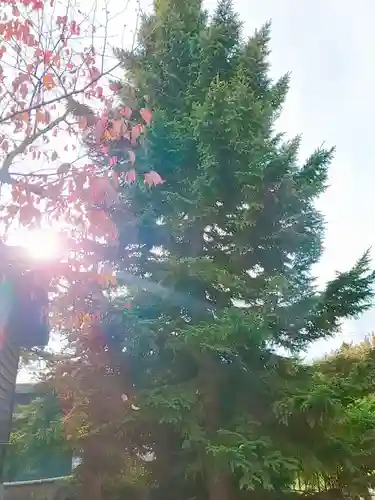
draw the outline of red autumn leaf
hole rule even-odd
[[[134,151],[130,150],[128,152],[129,156],[129,160],[132,165],[135,163],[136,156],[135,155]]]
[[[111,125],[113,125],[111,127],[110,134],[113,139],[118,139],[121,135],[122,130],[123,128],[123,124],[122,120],[114,120]]]
[[[118,159],[115,155],[114,157],[110,157],[109,160],[109,166],[112,167],[116,166],[118,162]]]
[[[35,51],[35,58],[42,58],[44,53],[42,49],[39,47],[37,47]]]
[[[138,124],[134,126],[131,131],[131,143],[134,147],[137,143],[137,141],[144,129],[143,125],[139,124]]]
[[[136,171],[134,169],[130,169],[132,170],[127,171],[125,175],[125,181],[129,183],[130,184],[134,183],[136,180]]]
[[[106,141],[110,141],[112,140],[112,136],[109,130],[107,129],[103,132],[102,139]]]
[[[28,225],[29,224],[34,220],[39,220],[41,216],[41,212],[33,205],[29,202],[28,204],[21,206],[19,211],[19,215],[20,223],[24,225]]]
[[[51,120],[51,116],[48,110],[47,109],[44,113],[44,122],[45,124],[49,124]]]
[[[39,108],[36,112],[36,121],[40,123],[43,123],[44,121],[44,115],[43,110],[42,112]]]
[[[43,55],[43,61],[46,66],[50,65],[51,60],[53,56],[53,52],[50,50],[46,50]]]
[[[28,92],[28,88],[26,84],[24,83],[22,84],[21,85],[19,89],[20,94],[23,99],[25,99],[25,96],[26,98]]]
[[[42,1],[33,1],[33,10],[39,10],[43,8],[43,6],[44,6]]]
[[[1,142],[1,147],[4,152],[7,153],[9,149],[9,142],[7,140],[3,140],[2,144]]]
[[[60,56],[58,54],[53,57],[53,62],[56,68],[59,69],[61,64]]]
[[[105,111],[101,116],[98,121],[95,128],[95,138],[98,143],[102,138],[106,129],[108,122],[108,115]]]
[[[114,171],[112,171],[112,175],[113,185],[116,190],[118,189],[119,185],[119,176],[118,172]]]
[[[121,108],[120,111],[121,116],[122,116],[127,119],[130,119],[132,115],[132,109],[128,107],[124,107],[126,108]]]
[[[20,207],[19,214],[20,222],[25,225],[29,224],[32,219],[32,217],[28,205],[23,205],[25,206]]]
[[[7,212],[10,217],[14,217],[19,211],[20,207],[15,205],[9,205],[7,208]]]
[[[107,177],[95,177],[91,181],[92,198],[94,202],[99,204],[104,203],[107,205],[111,205],[117,201],[118,197],[117,193]]]
[[[80,28],[76,21],[73,20],[71,23],[70,28],[72,36],[73,35],[77,35],[77,37],[80,33]]]
[[[118,93],[121,87],[120,84],[116,83],[111,83],[109,87],[111,91],[115,92],[113,93]]]
[[[142,118],[146,123],[148,125],[150,125],[152,120],[152,111],[148,108],[143,108],[140,110],[140,114]]]
[[[43,76],[43,83],[46,89],[50,90],[56,87],[55,81],[54,79],[54,75],[50,73],[48,73]]]
[[[68,17],[66,16],[57,16],[56,24],[60,27],[62,27],[66,25],[68,20]]]
[[[164,181],[158,173],[154,171],[149,171],[151,172],[146,173],[144,177],[144,183],[150,186],[154,186],[165,183],[164,182]]]
[[[79,116],[78,122],[80,129],[84,130],[86,129],[88,125],[88,121],[86,117],[85,116],[81,116],[80,118]]]

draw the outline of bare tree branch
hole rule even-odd
[[[0,170],[0,181],[7,183],[13,184],[16,182],[10,177],[9,170],[15,158],[19,155],[24,154],[28,146],[35,142],[38,138],[46,134],[50,131],[56,126],[63,121],[64,121],[68,114],[67,110],[62,116],[57,118],[50,123],[47,127],[41,129],[31,136],[26,138],[12,151],[7,155],[4,161]]]
[[[70,92],[61,96],[57,96],[53,98],[31,106],[28,108],[21,111],[21,110],[16,111],[9,114],[3,118],[0,118],[0,124],[8,121],[15,117],[23,112],[30,112],[34,110],[37,110],[45,106],[53,104],[67,99],[83,93],[88,89],[95,83],[105,76],[108,75],[121,66],[121,62],[118,62],[108,70],[105,71],[92,80],[87,84],[79,89],[74,90]]]

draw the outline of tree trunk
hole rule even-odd
[[[102,481],[100,475],[95,475],[89,472],[83,479],[81,487],[82,493],[82,500],[102,500]]]
[[[206,469],[206,480],[208,497],[207,500],[234,500],[234,492],[231,483],[230,476],[226,475],[223,471],[218,470],[214,465],[212,465]]]
[[[220,400],[221,384],[220,380],[222,373],[220,365],[215,357],[205,357],[204,362],[204,383],[206,395],[205,400],[206,424],[209,436],[214,439],[221,425],[221,409]],[[235,496],[232,477],[230,473],[229,465],[223,463],[216,457],[210,455],[206,457],[205,480],[208,500],[234,500]]]
[[[100,456],[97,452],[95,444],[95,439],[90,438],[85,447],[82,461],[79,472],[81,494],[80,498],[83,500],[102,500],[102,477],[100,471]]]

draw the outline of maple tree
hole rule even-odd
[[[108,208],[118,202],[117,190],[122,183],[133,183],[139,180],[135,167],[137,150],[152,119],[152,112],[149,108],[133,109],[129,106],[119,106],[117,97],[120,87],[114,76],[119,64],[110,45],[108,33],[111,14],[107,3],[100,14],[97,2],[84,13],[78,5],[50,0],[3,0],[1,4],[2,10],[0,22],[0,94],[1,98],[0,121],[0,181],[3,187],[1,220],[5,239],[10,227],[21,226],[32,229],[42,226],[52,226],[59,232],[64,260],[45,273],[45,281],[54,287],[66,277],[77,310],[77,299],[80,294],[84,301],[93,280],[104,287],[112,280],[109,269],[105,270],[106,278],[100,278],[96,252],[98,242],[116,244],[116,230],[108,215]],[[146,185],[153,186],[163,181],[156,172],[145,172],[143,180]],[[105,157],[105,162],[95,163],[91,159],[95,153]],[[122,163],[118,162],[118,149],[122,152]],[[60,320],[68,320],[65,314]],[[80,313],[87,314],[84,307]]]
[[[116,70],[120,64],[109,41],[109,21],[117,15],[109,10],[107,1],[101,12],[97,3],[82,10],[78,4],[53,0],[3,0],[1,4],[0,29],[0,179],[2,190],[1,220],[4,241],[12,227],[22,227],[32,230],[42,227],[53,227],[59,235],[62,257],[58,261],[34,264],[38,268],[37,279],[55,296],[50,315],[53,328],[70,333],[70,346],[75,345],[75,354],[84,361],[88,336],[91,344],[90,362],[105,367],[92,345],[103,299],[103,293],[115,285],[114,270],[108,265],[103,265],[102,250],[110,245],[116,246],[117,230],[108,212],[119,202],[119,191],[124,184],[142,183],[148,188],[162,183],[163,179],[153,170],[136,171],[137,153],[152,120],[152,111],[146,105],[139,107],[121,102],[117,95],[124,85],[116,81]],[[61,388],[61,401],[69,401],[71,393],[68,386]],[[19,264],[24,257],[12,250],[7,258]],[[136,12],[136,22],[142,13]]]

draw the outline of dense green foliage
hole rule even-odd
[[[320,452],[325,458],[325,467],[319,477],[319,481],[330,481],[330,486],[341,489],[353,495],[355,494],[365,497],[369,487],[374,487],[375,483],[374,471],[375,467],[375,435],[374,431],[375,417],[375,347],[374,336],[357,345],[351,345],[345,344],[333,355],[320,362],[316,363],[313,370],[309,393],[298,401],[298,406],[303,410],[321,405],[322,415],[326,417],[321,420],[319,424],[324,435],[320,443]],[[313,482],[318,481],[318,476],[310,476]]]
[[[71,473],[72,457],[72,452],[66,438],[59,399],[50,389],[42,388],[32,402],[26,405],[19,406],[16,410],[13,420],[13,430],[7,455],[4,477],[8,481],[18,481],[62,476]]]
[[[289,423],[282,435],[296,457],[301,459],[303,466],[289,487],[311,495],[320,490],[334,491],[337,498],[341,496],[336,491],[342,491],[352,497],[366,497],[370,486],[374,486],[375,452],[375,345],[373,337],[357,345],[343,345],[337,352],[311,366],[295,365],[294,375],[298,381],[298,390],[287,391],[275,407],[277,416]],[[66,433],[61,431],[64,425],[56,398],[46,394],[18,411],[7,464],[7,479],[28,478],[42,471],[41,476],[46,477],[54,464],[51,458],[63,455],[71,447],[66,438]],[[106,478],[104,492],[113,500],[127,495],[137,499],[148,498],[143,492],[155,489],[155,482],[150,482],[140,464],[130,475],[129,468],[121,470],[115,469],[113,475]],[[186,489],[185,477],[174,478],[175,493]],[[158,479],[158,489],[169,489],[171,480],[166,469],[164,480]],[[306,446],[311,447],[311,452],[306,453]],[[165,460],[162,455],[155,462]],[[157,422],[156,427],[165,428]]]
[[[299,489],[314,496],[319,490],[353,494],[367,492],[372,473],[373,347],[343,348],[337,356],[311,367],[303,365],[296,356],[313,341],[338,333],[342,319],[356,316],[371,305],[374,276],[366,253],[349,272],[340,274],[321,291],[317,290],[310,270],[321,256],[324,222],[314,203],[324,190],[333,150],[318,149],[303,163],[298,156],[299,138],[288,140],[276,132],[276,122],[287,94],[288,76],[271,82],[268,64],[269,25],[262,28],[246,41],[241,37],[241,25],[228,0],[221,0],[211,20],[202,9],[199,0],[155,0],[154,13],[143,19],[136,54],[121,54],[129,86],[123,85],[123,100],[136,99],[141,107],[146,99],[155,116],[142,150],[138,152],[136,168],[156,171],[167,181],[160,187],[124,185],[121,208],[112,213],[121,234],[115,263],[119,271],[140,280],[142,286],[130,285],[123,298],[118,294],[105,319],[108,347],[104,350],[109,369],[92,367],[99,348],[86,339],[70,390],[86,401],[79,406],[85,429],[99,427],[88,439],[83,462],[104,469],[104,448],[116,444],[133,461],[127,472],[137,470],[139,456],[150,451],[155,455],[133,477],[152,500],[225,500],[286,498]],[[112,419],[104,382],[111,375],[115,383],[141,408]],[[113,475],[121,473],[122,462],[116,458],[117,468]],[[288,349],[288,357],[280,355],[280,348]],[[124,311],[124,302],[133,305]]]
[[[327,489],[357,487],[358,471],[353,469],[353,449],[341,426],[335,435],[341,397],[321,373],[312,373],[293,357],[313,341],[337,333],[342,319],[358,315],[371,304],[374,275],[369,268],[369,257],[366,253],[349,272],[337,275],[322,292],[317,290],[310,270],[322,253],[323,220],[314,203],[325,187],[332,150],[317,149],[303,164],[298,159],[299,137],[288,141],[274,129],[287,92],[288,76],[274,82],[268,77],[269,26],[265,26],[247,40],[242,40],[240,23],[229,0],[221,0],[210,21],[198,1],[157,0],[153,14],[143,20],[137,54],[122,54],[127,78],[138,90],[136,96],[141,106],[145,97],[154,111],[154,121],[138,163],[158,172],[167,182],[159,189],[124,187],[123,200],[129,217],[118,219],[121,241],[119,267],[144,279],[145,289],[129,289],[133,308],[121,318],[116,336],[115,313],[109,315],[113,340],[127,349],[123,358],[141,410],[128,424],[128,438],[137,450],[153,450],[156,458],[149,466],[157,487],[156,498],[224,500],[245,497],[279,496],[295,488],[296,484],[320,486],[315,480],[324,476]],[[290,350],[287,358],[277,354],[280,347]],[[124,102],[134,92],[124,89]]]

